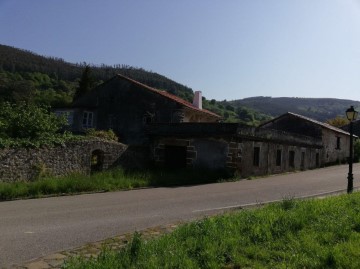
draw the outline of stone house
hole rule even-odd
[[[146,128],[151,123],[168,123],[191,122],[218,122],[221,118],[219,115],[202,108],[202,99],[201,92],[195,92],[194,100],[192,104],[180,98],[165,91],[158,90],[122,75],[117,75],[87,94],[74,101],[71,107],[55,110],[57,114],[67,113],[68,121],[71,126],[71,130],[78,133],[90,128],[94,128],[100,130],[105,130],[112,129],[119,137],[120,142],[128,144],[142,144],[147,142]]]
[[[289,112],[260,125],[260,128],[270,129],[284,131],[290,133],[303,135],[311,137],[315,139],[321,139],[321,143],[323,148],[320,158],[324,165],[332,164],[341,162],[345,162],[349,154],[349,150],[350,136],[348,132],[325,123],[300,115]]]

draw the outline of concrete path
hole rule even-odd
[[[246,205],[278,200],[288,197],[299,197],[320,195],[333,192],[345,190],[347,185],[347,165],[331,167],[290,174],[281,175],[258,179],[235,182],[211,184],[187,187],[145,189],[139,190],[108,193],[88,194],[84,195],[4,202],[0,202],[0,267],[8,267],[13,264],[21,264],[33,259],[80,246],[90,242],[100,241],[114,236],[152,227],[184,221]],[[354,187],[360,187],[360,164],[355,164],[354,169]]]

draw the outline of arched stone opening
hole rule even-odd
[[[96,172],[102,171],[103,170],[104,162],[104,151],[97,149],[98,150],[94,150],[91,154],[91,173]]]

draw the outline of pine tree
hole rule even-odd
[[[89,65],[86,65],[86,66],[82,74],[81,78],[79,82],[79,86],[76,90],[75,94],[74,99],[78,99],[80,97],[91,91],[92,89],[95,85],[95,79],[93,78],[91,69]]]

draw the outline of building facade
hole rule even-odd
[[[149,131],[152,143],[151,145],[152,153],[151,155],[156,166],[167,168],[183,168],[187,167],[213,169],[213,170],[224,169],[236,174],[241,177],[258,176],[262,175],[280,173],[291,171],[312,169],[324,165],[324,161],[321,157],[323,154],[323,148],[321,139],[315,139],[311,137],[283,132],[283,131],[253,128],[237,124],[225,123],[200,123],[188,124],[184,123],[182,124],[171,124],[153,125]]]

